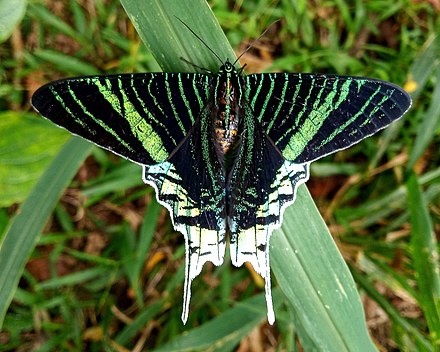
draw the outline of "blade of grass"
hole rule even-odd
[[[182,1],[160,1],[150,0],[146,1],[132,0],[120,0],[142,40],[165,72],[195,72],[194,66],[182,60],[182,58],[194,64],[212,71],[216,72],[221,64],[212,52],[196,38],[177,18],[182,20],[223,60],[235,61],[235,55],[210,8],[204,0],[195,0],[190,2]]]
[[[17,1],[0,0],[0,43],[5,41],[12,33],[14,31],[15,27],[21,20],[24,16],[27,4],[27,0],[15,0]]]
[[[144,220],[139,233],[139,239],[136,250],[136,256],[133,264],[131,277],[132,281],[131,283],[136,293],[136,298],[139,305],[143,306],[143,297],[141,281],[142,279],[142,270],[145,264],[146,257],[150,247],[151,242],[154,237],[154,233],[158,219],[160,214],[161,208],[155,197],[152,197],[144,216]]]
[[[272,255],[273,269],[288,299],[295,306],[308,334],[313,328],[313,335],[320,346],[326,346],[335,351],[349,350],[350,346],[359,351],[359,346],[364,346],[362,351],[376,350],[368,336],[361,305],[348,269],[331,240],[321,217],[317,211],[309,193],[302,189],[295,208],[291,207],[285,211],[284,221],[289,223],[272,237]],[[186,2],[122,0],[122,4],[133,22],[140,35],[164,70],[179,71],[194,71],[194,67],[182,61],[180,57],[190,60],[193,64],[213,70],[219,68],[219,62],[193,34],[182,26],[175,16],[179,17],[202,38],[218,54],[233,61],[233,52],[205,1],[193,1],[190,6]],[[307,289],[301,289],[303,280],[294,280],[298,269],[307,275],[318,275],[309,279],[313,284],[307,285]],[[329,277],[324,264],[315,268],[317,252],[324,262],[336,266],[339,273],[332,271]],[[291,243],[295,244],[294,249],[301,253],[302,259],[297,266],[290,265],[295,255]],[[331,293],[325,292],[329,286],[338,290]],[[291,250],[286,257],[286,242]],[[316,251],[312,245],[319,246],[322,252]],[[303,305],[314,308],[310,311],[301,307]],[[289,229],[302,229],[299,231],[289,231]],[[326,295],[325,299],[319,298],[322,294]]]
[[[431,35],[424,45],[422,52],[414,62],[410,69],[410,75],[409,79],[405,84],[404,88],[411,94],[411,98],[415,101],[423,90],[433,71],[439,67],[440,61],[438,60],[440,48],[440,35]]]
[[[29,6],[28,12],[30,16],[38,20],[42,24],[43,24],[45,29],[52,28],[64,34],[73,38],[79,42],[85,44],[84,38],[77,33],[72,27],[50,11],[48,8],[42,5],[32,3]]]
[[[77,58],[56,51],[50,50],[38,50],[33,54],[37,57],[49,63],[53,64],[54,67],[58,68],[63,71],[71,72],[72,74],[79,75],[93,75],[100,74],[99,70],[95,67]]]
[[[26,200],[21,206],[19,212],[14,218],[0,245],[0,330],[3,323],[4,317],[14,294],[26,262],[35,246],[41,232],[62,193],[91,149],[92,145],[78,138],[73,138],[68,141],[37,183]]]
[[[437,243],[432,222],[429,214],[426,201],[419,185],[416,174],[412,173],[408,179],[407,183],[408,195],[408,204],[412,226],[411,235],[411,244],[418,288],[419,298],[419,302],[424,312],[428,325],[435,351],[440,348],[440,277],[439,256],[437,250]]]
[[[299,187],[296,203],[285,211],[283,226],[271,237],[271,260],[273,269],[279,284],[287,299],[304,328],[320,350],[339,351],[376,351],[375,347],[368,334],[363,310],[356,287],[349,270],[338,250],[306,187]]]
[[[95,280],[100,277],[108,277],[110,272],[115,271],[109,267],[99,266],[93,268],[87,269],[60,277],[56,277],[52,279],[39,283],[35,287],[36,290],[45,290],[49,289],[60,288],[64,286],[73,286],[77,284],[81,284],[85,282]]]
[[[199,327],[193,329],[178,336],[154,351],[155,352],[172,351],[176,352],[181,351],[231,351],[240,341],[243,337],[248,335],[252,329],[264,319],[265,313],[263,309],[254,308],[265,306],[264,299],[264,295],[260,294],[238,304],[235,307],[228,310],[221,315]],[[276,289],[274,292],[274,298],[279,299],[282,297]]]
[[[149,322],[154,321],[155,317],[156,317],[163,311],[167,304],[163,299],[161,299],[146,307],[143,308],[132,322],[119,331],[114,338],[114,341],[121,345],[125,345],[145,328]]]
[[[367,278],[359,273],[353,268],[352,273],[356,280],[365,292],[383,309],[393,322],[397,326],[403,330],[406,333],[411,336],[415,343],[418,347],[417,351],[434,351],[428,340],[412,325],[404,318],[400,314],[394,306],[381,294]]]
[[[439,125],[440,121],[440,69],[437,69],[436,76],[436,82],[434,90],[432,96],[431,103],[429,107],[427,112],[423,116],[422,121],[419,126],[416,139],[413,148],[411,152],[410,159],[408,165],[408,169],[412,169],[417,160],[421,157],[425,150],[432,142],[437,130],[437,126]],[[439,49],[439,56],[440,54],[440,47]]]

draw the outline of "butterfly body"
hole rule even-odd
[[[73,78],[50,83],[40,88],[32,98],[32,104],[43,116],[72,132],[143,166],[143,180],[154,187],[158,201],[168,209],[175,229],[184,235],[186,250],[186,270],[182,319],[186,321],[188,317],[192,280],[200,273],[207,260],[217,265],[222,264],[228,237],[232,263],[238,267],[247,261],[264,277],[269,323],[274,321],[270,284],[269,241],[272,231],[281,225],[284,209],[295,201],[297,187],[309,179],[309,166],[311,162],[328,154],[345,148],[375,133],[403,115],[411,104],[410,98],[401,88],[390,83],[361,77],[284,73],[255,74],[246,76],[227,60],[216,74],[186,73],[147,73]]]
[[[214,97],[211,112],[213,118],[212,125],[213,126],[212,133],[216,152],[222,166],[223,171],[226,177],[230,173],[241,139],[243,127],[243,83],[232,64],[227,61],[220,69],[218,74],[211,79],[214,81],[211,85],[211,95]]]

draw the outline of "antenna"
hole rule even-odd
[[[182,21],[179,17],[175,16],[195,37],[214,55],[220,62],[222,65],[223,63],[223,62],[221,58],[204,42],[202,38],[189,27],[186,23]]]
[[[254,45],[257,42],[263,37],[265,36],[265,35],[272,26],[276,23],[280,21],[281,20],[277,20],[273,22],[265,29],[265,30],[257,39],[252,41],[248,46],[238,57],[234,62],[233,64],[235,67],[235,65],[243,55],[249,51]]]

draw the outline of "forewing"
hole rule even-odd
[[[391,83],[367,78],[343,76],[311,74],[268,73],[245,76],[247,90],[246,95],[255,116],[261,123],[266,133],[281,152],[284,158],[296,163],[303,163],[312,161],[349,146],[382,129],[403,115],[411,105],[411,99],[403,89]]]
[[[266,297],[268,312],[268,320],[272,324],[275,320],[272,304],[270,280],[269,249],[269,240],[273,230],[281,225],[283,213],[286,207],[294,202],[297,188],[301,184],[307,181],[309,174],[309,164],[295,164],[284,159],[279,151],[265,134],[261,125],[253,116],[249,106],[245,110],[246,127],[243,133],[240,147],[227,188],[231,190],[228,202],[228,222],[231,236],[230,241],[231,260],[234,265],[240,266],[246,261],[250,262],[254,268],[265,280]]]
[[[52,82],[38,89],[32,97],[32,104],[39,113],[63,128],[119,155],[140,164],[149,165],[161,162],[167,159],[175,148],[181,143],[195,122],[206,103],[209,92],[209,77],[201,74],[157,73],[137,73],[73,78]]]
[[[204,264],[209,261],[217,265],[223,264],[225,248],[226,220],[225,199],[225,180],[222,169],[216,156],[213,144],[210,140],[209,109],[205,109],[185,140],[167,161],[154,165],[144,167],[144,180],[155,187],[158,200],[169,210],[175,229],[185,235],[186,253],[186,272],[182,320],[186,322],[188,315],[191,292],[191,282],[201,271]]]

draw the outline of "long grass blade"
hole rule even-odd
[[[309,193],[303,189],[300,193],[295,207],[291,207],[285,212],[283,228],[272,236],[271,258],[273,270],[288,300],[295,307],[306,332],[313,328],[313,337],[318,341],[318,346],[333,346],[330,350],[347,351],[353,346],[364,346],[364,351],[376,350],[368,336],[361,304],[352,279],[346,265],[333,244],[323,221],[316,209]],[[218,59],[189,31],[174,17],[181,19],[221,57],[232,59],[233,52],[205,1],[183,2],[122,0],[122,4],[133,22],[141,37],[164,70],[178,71],[195,70],[179,58],[183,57],[195,65],[215,71],[219,66]],[[316,266],[317,252],[322,259],[323,265]],[[335,269],[329,270],[324,263],[330,263]],[[312,284],[304,284],[304,276]],[[296,253],[301,253],[301,260],[297,260]],[[334,293],[326,292],[329,288],[335,289]],[[313,309],[304,309],[302,305]],[[296,260],[298,265],[291,265]],[[319,246],[319,252],[314,248]]]
[[[68,141],[37,183],[13,220],[0,245],[0,327],[1,329],[6,312],[13,297],[25,265],[33,250],[40,234],[61,195],[92,148],[92,145],[78,138],[73,138]]]
[[[363,309],[352,277],[312,199],[306,187],[301,186],[298,191],[296,203],[286,210],[283,225],[271,238],[271,261],[273,269],[281,289],[286,295],[287,301],[294,310],[304,328],[320,350],[337,351],[376,351],[375,347],[370,338],[367,331]]]
[[[413,258],[417,281],[419,294],[419,301],[426,317],[433,344],[437,351],[440,347],[440,269],[439,264],[438,245],[431,218],[430,219],[426,201],[419,185],[416,175],[412,173],[407,181],[408,195],[408,205],[412,224],[411,239],[411,245],[413,253]]]

